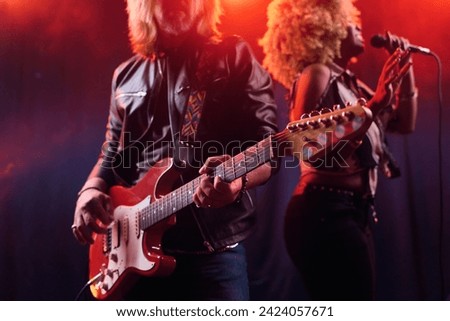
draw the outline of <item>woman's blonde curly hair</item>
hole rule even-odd
[[[266,33],[259,42],[265,54],[263,64],[277,81],[288,89],[299,72],[312,63],[328,63],[340,56],[341,41],[347,36],[347,28],[349,23],[360,24],[360,13],[353,3],[357,0],[273,0],[269,5],[267,11],[268,20]]]
[[[155,0],[126,0],[127,4],[129,35],[130,42],[133,52],[144,56],[148,56],[154,53],[154,48],[157,37],[157,30],[154,18],[154,14]],[[219,0],[193,0],[193,5],[195,6],[195,10],[199,17],[197,24],[197,34],[211,40],[213,43],[220,39],[221,34],[218,29],[218,25],[223,11]],[[169,0],[173,2],[178,0]]]

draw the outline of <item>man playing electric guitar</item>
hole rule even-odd
[[[141,300],[249,300],[245,252],[241,242],[249,235],[255,222],[254,207],[247,190],[266,182],[273,171],[269,162],[243,174],[227,173],[236,179],[226,180],[220,175],[210,175],[216,166],[272,133],[277,132],[275,103],[273,98],[271,78],[254,57],[248,45],[238,37],[222,38],[217,28],[221,11],[218,0],[197,0],[175,1],[153,0],[127,0],[130,41],[135,55],[116,69],[112,83],[111,101],[105,141],[98,161],[78,195],[72,228],[74,236],[81,244],[91,244],[91,264],[99,265],[99,271],[95,271],[89,276],[101,284],[90,288],[96,298],[105,299],[110,291],[115,293],[114,298]],[[154,211],[176,211],[144,234],[140,228],[150,216],[148,204],[188,182],[200,174],[192,190],[179,190],[173,197],[173,202],[160,202]],[[124,260],[133,260],[143,272],[124,281],[108,284],[104,278],[121,278],[119,266],[125,264]],[[174,201],[195,203],[179,210]],[[115,208],[120,215],[112,229],[108,226],[114,221],[113,212]],[[125,184],[135,187],[132,193],[116,186]],[[118,268],[111,268],[102,262],[106,256]],[[138,210],[137,220],[130,219],[132,210]],[[126,246],[126,255],[118,250]],[[167,171],[173,161],[175,168]],[[122,237],[117,239],[114,234],[121,233]],[[135,241],[130,241],[132,232]],[[111,241],[120,239],[122,243]]]

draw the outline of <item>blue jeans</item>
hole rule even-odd
[[[214,300],[249,300],[249,292],[245,248],[240,244],[235,247],[219,253],[196,255],[176,255],[177,264],[173,274],[167,277],[141,278],[124,299],[129,300],[153,300],[166,301],[171,300],[184,301],[193,300],[197,301]]]

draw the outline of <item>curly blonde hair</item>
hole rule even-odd
[[[277,81],[288,89],[299,72],[312,63],[329,63],[340,56],[341,41],[346,38],[349,23],[360,25],[360,12],[354,5],[355,0],[273,0],[269,5],[267,11],[268,20],[266,33],[259,42],[265,54],[263,64]]]
[[[126,0],[127,4],[129,35],[130,42],[133,52],[141,55],[148,56],[154,53],[154,48],[157,37],[157,30],[154,18],[154,14],[155,0]],[[221,35],[218,29],[218,25],[223,11],[219,0],[193,0],[193,4],[199,17],[197,24],[197,34],[215,42],[219,40]]]

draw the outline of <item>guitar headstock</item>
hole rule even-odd
[[[361,98],[353,105],[348,105],[342,108],[334,105],[333,109],[325,108],[319,111],[314,111],[309,114],[303,115],[301,119],[296,121],[291,122],[286,126],[286,130],[288,138],[284,140],[290,144],[290,150],[298,159],[310,161],[324,156],[326,152],[334,150],[339,143],[343,143],[361,137],[369,127],[372,121],[372,113],[366,106],[366,101]]]

